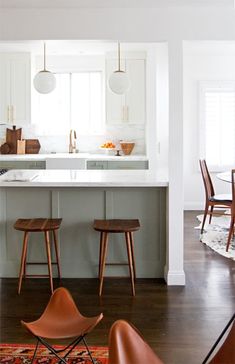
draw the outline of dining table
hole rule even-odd
[[[226,171],[224,172],[218,173],[216,176],[217,178],[223,181],[231,183],[231,171]]]

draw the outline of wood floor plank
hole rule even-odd
[[[220,256],[199,242],[199,230],[194,230],[194,226],[198,225],[196,218],[197,212],[186,212],[185,217],[185,261],[186,287],[167,287],[163,280],[149,279],[136,279],[136,297],[131,297],[129,279],[105,279],[103,297],[98,296],[99,280],[91,279],[62,279],[62,284],[70,290],[81,312],[88,316],[95,315],[102,311],[104,315],[104,319],[88,337],[88,343],[94,345],[107,345],[109,328],[115,320],[122,318],[132,322],[142,333],[145,338],[166,364],[200,364],[203,359],[235,310],[235,262]],[[21,327],[20,320],[32,321],[40,315],[48,301],[50,293],[48,279],[29,279],[24,283],[21,295],[17,295],[17,279],[1,279],[0,284],[0,342],[33,343],[34,339]],[[55,289],[61,282],[54,280]]]

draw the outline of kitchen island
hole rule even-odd
[[[63,220],[59,235],[60,252],[62,269],[62,276],[68,278],[90,278],[97,277],[99,248],[99,234],[93,230],[92,225],[94,219],[130,218],[139,218],[141,226],[140,231],[135,233],[135,251],[137,278],[159,278],[164,276],[164,269],[166,262],[167,199],[168,181],[167,173],[163,171],[154,172],[147,170],[41,170],[11,170],[0,177],[0,217],[1,221],[0,228],[0,277],[18,277],[22,243],[22,233],[13,229],[13,224],[18,218],[49,217],[55,218],[60,216]],[[122,262],[126,260],[126,249],[122,234],[112,234],[110,241],[108,260],[112,262],[117,261]],[[40,261],[45,260],[42,234],[35,233],[31,238],[28,254],[31,261]],[[108,266],[105,273],[109,276],[129,276],[127,267],[119,266]],[[37,272],[45,273],[44,268],[37,266]],[[35,266],[31,266],[31,273],[35,272]]]

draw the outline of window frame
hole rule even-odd
[[[198,134],[199,136],[199,159],[206,158],[206,135],[205,128],[206,130],[205,115],[205,93],[209,88],[213,89],[217,88],[226,89],[234,89],[234,95],[235,93],[235,80],[223,81],[225,80],[210,80],[206,81],[199,81],[199,124],[198,122],[199,128]],[[213,165],[208,163],[208,166],[211,172],[219,172],[230,169],[235,166],[230,164],[224,165]],[[235,124],[235,118],[234,121]]]
[[[94,130],[90,130],[86,133],[81,133],[82,136],[88,136],[86,135],[93,136],[97,136],[102,135],[105,131],[105,74],[103,69],[98,68],[96,69],[85,69],[61,70],[52,72],[55,74],[64,74],[69,76],[69,102],[68,119],[69,123],[68,127],[68,131],[73,128],[77,130],[79,134],[79,129],[76,129],[72,121],[72,99],[71,95],[72,85],[72,74],[91,73],[99,73],[101,77],[100,91],[101,93],[101,121],[102,121],[100,130],[94,133]],[[55,134],[53,134],[46,129],[42,130],[41,128],[41,136],[52,136],[50,135],[63,136],[68,134],[64,132]],[[39,107],[39,99],[40,95],[35,94],[34,99],[34,113]],[[37,128],[38,123],[33,117],[31,124]]]

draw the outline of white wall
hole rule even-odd
[[[200,1],[199,6],[195,6],[198,1],[184,0],[178,2],[187,6],[171,6],[178,1],[153,1],[141,0],[128,2],[112,0],[106,1],[88,0],[73,2],[65,0],[56,1],[57,9],[51,6],[52,2],[42,2],[38,0],[34,0],[32,9],[32,1],[24,0],[21,7],[17,1],[8,0],[0,12],[0,39],[4,40],[19,39],[96,39],[120,40],[122,42],[168,42],[169,48],[169,194],[169,227],[168,231],[169,241],[167,249],[167,260],[165,275],[168,284],[185,284],[183,265],[183,48],[182,44],[183,40],[235,40],[235,14],[233,1]],[[13,8],[18,4],[18,8]],[[48,7],[43,9],[43,5]]]
[[[228,81],[235,80],[235,42],[187,42],[184,46],[184,188],[185,192],[184,197],[184,208],[189,210],[192,209],[204,209],[204,189],[198,162],[199,158],[199,133],[200,129],[199,124],[199,81],[220,80]],[[229,183],[222,182],[216,178],[216,173],[211,173],[214,183],[216,193],[231,193]]]

